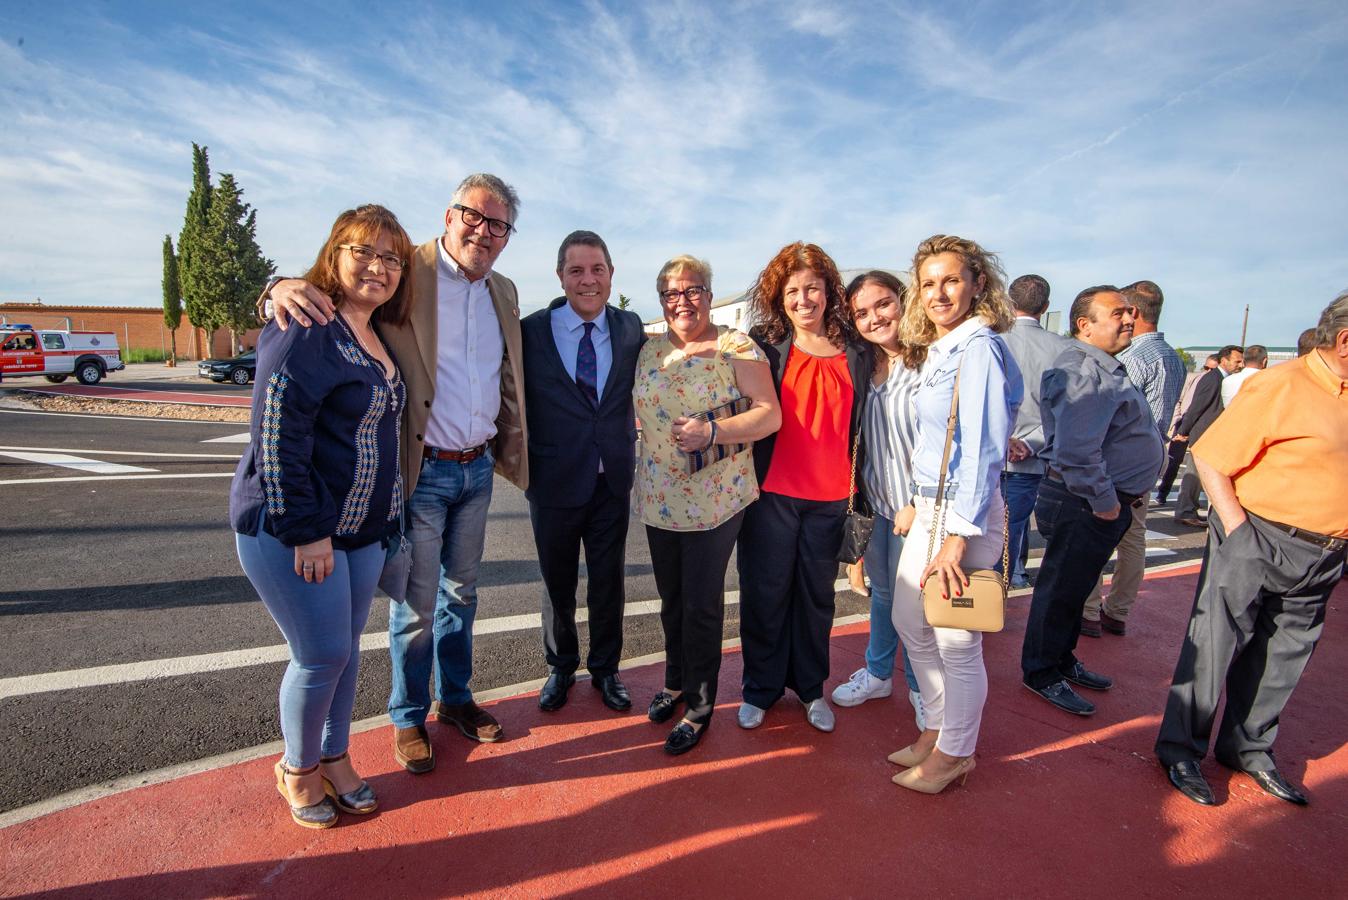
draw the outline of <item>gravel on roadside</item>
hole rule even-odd
[[[250,410],[242,408],[211,407],[180,404],[124,400],[112,400],[70,396],[56,396],[19,390],[8,392],[8,396],[15,404],[50,412],[69,412],[99,415],[114,415],[191,420],[198,421],[250,423]]]

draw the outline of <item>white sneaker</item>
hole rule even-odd
[[[915,723],[919,731],[926,731],[926,726],[925,711],[922,701],[920,691],[908,691],[908,698],[915,712]]]
[[[806,718],[810,725],[823,732],[832,732],[835,727],[835,718],[832,710],[822,697],[805,704]]]
[[[890,697],[892,692],[892,679],[881,679],[871,675],[864,666],[851,675],[850,680],[836,687],[832,693],[833,702],[840,706],[847,707],[857,706],[869,699]]]
[[[738,711],[737,720],[740,727],[744,729],[753,729],[758,727],[763,723],[766,711],[747,702],[742,702]]]

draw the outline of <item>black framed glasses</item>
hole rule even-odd
[[[489,217],[476,209],[455,203],[450,208],[460,211],[464,224],[470,228],[476,228],[486,221],[490,235],[498,238],[505,237],[516,230],[512,224],[504,220]]]
[[[663,304],[671,306],[678,302],[679,298],[685,298],[691,303],[695,304],[711,296],[712,291],[704,286],[694,285],[681,290],[668,289],[659,293],[659,298]]]
[[[368,265],[378,258],[385,268],[390,271],[401,271],[405,265],[405,260],[393,254],[379,254],[374,249],[364,245],[356,244],[340,244],[339,248],[348,250],[357,262]]]

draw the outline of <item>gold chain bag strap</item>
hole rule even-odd
[[[944,580],[938,576],[929,577],[922,592],[925,617],[930,626],[985,632],[998,632],[1003,629],[1009,567],[1009,514],[1004,506],[1003,565],[1002,575],[991,569],[963,570],[969,582],[960,595],[943,598]],[[945,482],[957,420],[961,361],[956,376],[948,420],[927,557],[928,565],[935,556],[938,536],[944,542],[945,522]]]

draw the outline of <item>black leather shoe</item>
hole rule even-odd
[[[654,723],[664,723],[672,717],[678,705],[679,697],[662,691],[653,698],[648,708],[648,718]]]
[[[554,671],[548,678],[539,695],[538,705],[543,711],[555,711],[561,709],[567,702],[569,689],[574,683],[574,675]]]
[[[680,722],[671,732],[667,738],[663,748],[668,755],[676,756],[688,752],[700,742],[702,736],[710,724],[705,722],[699,730],[686,722]]]
[[[1063,711],[1081,716],[1089,716],[1096,712],[1094,705],[1079,696],[1066,681],[1059,681],[1043,688],[1036,688],[1024,682],[1024,686]]]
[[[1185,796],[1197,804],[1210,806],[1215,805],[1215,800],[1210,786],[1200,769],[1198,762],[1190,760],[1177,763],[1168,767],[1167,772],[1170,783]]]
[[[1308,798],[1299,790],[1287,781],[1277,769],[1263,771],[1250,771],[1246,772],[1263,791],[1280,799],[1297,805],[1304,806],[1308,804]]]
[[[605,706],[615,711],[624,712],[630,710],[632,704],[629,693],[617,673],[593,679],[592,683],[596,690],[600,691],[602,700]]]
[[[1104,691],[1112,687],[1112,680],[1105,676],[1087,670],[1079,661],[1075,661],[1071,667],[1059,670],[1060,674],[1068,681],[1078,686],[1091,690]]]

